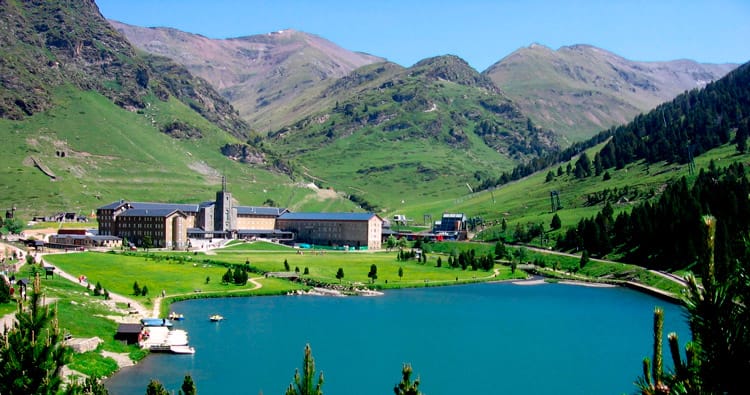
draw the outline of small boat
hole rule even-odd
[[[170,349],[171,352],[177,354],[192,354],[196,353],[194,348],[190,346],[185,345],[183,346],[171,346]]]
[[[141,319],[141,321],[142,326],[150,327],[148,326],[155,327],[161,326],[168,327],[172,327],[173,323],[169,320],[164,318],[145,318]]]
[[[225,318],[224,317],[218,314],[215,314],[209,317],[210,321],[215,322],[221,321]]]
[[[183,314],[179,314],[175,312],[171,312],[168,317],[171,320],[177,321],[181,321],[185,319],[184,318]]]

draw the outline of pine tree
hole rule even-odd
[[[419,377],[412,382],[411,379],[412,369],[410,364],[404,364],[402,368],[402,378],[401,382],[397,384],[394,388],[394,395],[422,395],[418,388],[420,383]]]
[[[588,251],[587,250],[583,250],[579,263],[579,268],[582,269],[588,264],[589,260],[590,260]]]
[[[561,222],[561,220],[558,214],[556,213],[555,213],[551,221],[550,225],[550,229],[555,230],[560,229],[562,225]]]
[[[222,283],[223,283],[227,284],[232,282],[233,280],[233,274],[231,268],[228,268],[224,275],[222,277]]]
[[[708,216],[703,219],[707,230],[707,246],[706,261],[701,274],[702,280],[700,285],[693,274],[687,275],[688,290],[686,300],[688,319],[694,341],[697,345],[699,365],[698,371],[703,393],[745,393],[747,389],[746,377],[735,372],[750,372],[750,314],[748,310],[750,291],[750,283],[747,279],[747,267],[739,266],[734,269],[735,273],[718,282],[716,275],[716,264],[714,256],[715,248],[716,218]]]
[[[290,383],[285,395],[323,395],[322,386],[324,381],[322,371],[320,374],[316,385],[314,382],[315,368],[314,359],[312,355],[310,346],[308,343],[305,347],[302,370],[302,376],[297,368],[295,372],[293,383]]]
[[[373,284],[378,277],[377,274],[377,266],[374,264],[372,264],[370,268],[370,270],[367,276],[372,280],[372,282]]]
[[[133,285],[133,293],[134,295],[139,296],[141,293],[141,289],[137,281],[135,281]]]
[[[344,277],[344,271],[342,267],[338,268],[336,275],[336,277],[340,282],[341,284],[341,281]]]
[[[152,379],[147,386],[146,391],[146,395],[169,395],[169,393],[165,388],[158,380]]]
[[[737,150],[740,154],[744,154],[747,150],[747,141],[749,130],[750,121],[746,119],[738,125],[737,130],[735,137],[735,141]]]
[[[68,384],[64,394],[67,395],[109,395],[109,392],[100,379],[96,377],[88,377],[81,383],[74,379]]]
[[[182,385],[181,384],[180,394],[185,395],[196,395],[197,393],[197,389],[195,385],[191,376],[191,375],[187,374],[184,378]]]
[[[60,373],[63,366],[68,362],[69,356],[62,342],[62,336],[58,326],[56,310],[44,305],[40,278],[38,273],[35,277],[28,307],[24,308],[20,302],[14,325],[0,337],[0,394],[56,394],[62,382]]]

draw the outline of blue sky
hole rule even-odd
[[[537,43],[556,49],[564,45],[589,44],[608,50],[631,60],[648,61],[687,59],[712,63],[743,63],[750,60],[750,0],[617,1],[599,0],[562,1],[526,0],[513,1],[499,0],[400,0],[359,1],[355,0],[269,0],[95,0],[105,17],[140,26],[167,26],[213,38],[226,38],[259,34],[289,28],[319,35],[349,50],[366,52],[406,66],[428,57],[449,54],[460,56],[480,72],[518,48]]]

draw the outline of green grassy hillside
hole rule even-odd
[[[296,184],[287,176],[227,159],[219,149],[223,144],[239,142],[175,99],[149,101],[146,109],[135,112],[125,111],[100,94],[67,86],[54,91],[54,108],[19,121],[0,120],[0,135],[4,136],[0,151],[3,162],[0,171],[0,201],[3,208],[15,205],[22,217],[65,210],[88,214],[97,207],[118,199],[173,202],[198,202],[211,199],[220,187],[221,174],[226,174],[230,189],[241,205],[260,205],[269,198],[280,206],[290,206],[298,210],[350,211],[354,207],[348,200],[334,196],[329,200],[322,200],[316,191]],[[199,128],[203,137],[196,139],[176,139],[158,131],[155,126],[175,118]],[[34,159],[56,177],[47,176],[34,164]]]
[[[597,195],[609,190],[617,203],[613,204],[616,213],[622,210],[630,210],[634,205],[657,196],[667,184],[684,176],[692,181],[701,168],[706,168],[712,159],[719,167],[735,162],[750,164],[750,154],[738,155],[734,144],[727,144],[695,158],[696,170],[691,174],[687,165],[661,163],[649,165],[641,161],[619,170],[609,169],[611,180],[603,181],[601,177],[591,177],[579,180],[572,175],[565,175],[566,163],[562,163],[563,175],[554,177],[550,182],[545,182],[548,171],[557,174],[557,165],[520,180],[495,189],[467,195],[463,197],[416,201],[406,201],[400,208],[389,211],[386,216],[397,213],[406,215],[420,225],[426,213],[432,216],[433,220],[438,220],[443,212],[455,212],[466,213],[469,217],[480,216],[487,222],[494,222],[476,237],[482,239],[493,239],[502,233],[500,225],[504,217],[508,223],[506,236],[512,235],[517,224],[543,224],[545,230],[549,230],[552,217],[550,191],[558,191],[563,209],[556,212],[562,220],[562,230],[569,226],[575,226],[580,219],[594,216],[604,205],[603,201],[596,202]],[[591,157],[602,148],[602,144],[586,152]],[[557,232],[546,235],[553,239]],[[572,167],[577,157],[570,161]]]
[[[361,203],[388,211],[400,207],[403,201],[437,200],[465,195],[483,179],[510,168],[520,161],[530,158],[555,147],[551,134],[535,128],[521,112],[494,87],[490,80],[480,75],[459,58],[446,56],[424,60],[408,70],[388,63],[366,66],[331,85],[322,96],[327,100],[336,99],[330,108],[271,134],[268,144],[278,155],[297,164],[299,173],[312,175],[319,184],[357,196]]]

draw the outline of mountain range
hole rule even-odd
[[[605,50],[588,45],[575,45],[562,47],[555,51],[538,43],[514,52],[491,66],[482,73],[490,77],[495,84],[541,127],[553,130],[566,141],[561,143],[580,141],[603,129],[628,122],[641,113],[646,112],[686,91],[702,87],[712,81],[719,79],[735,68],[737,64],[704,64],[689,60],[679,60],[663,62],[647,62],[631,61]]]
[[[590,109],[611,105],[595,102],[616,90],[630,92],[604,112],[626,117],[625,110],[658,103],[654,92],[666,92],[677,81],[698,86],[715,75],[690,62],[678,70],[672,61],[657,72],[592,47],[552,51],[541,47],[530,48],[547,56],[517,56],[520,50],[481,74],[455,55],[435,56],[406,68],[375,56],[347,51],[317,36],[291,30],[221,41],[165,28],[139,28],[105,20],[93,1],[60,1],[0,3],[0,129],[7,138],[0,152],[7,164],[2,174],[2,199],[23,202],[19,210],[95,206],[98,202],[119,199],[173,201],[204,199],[218,186],[221,173],[227,176],[243,204],[273,204],[297,210],[370,210],[390,213],[416,201],[422,204],[458,198],[522,163],[529,163],[585,137],[585,121],[575,134],[555,126],[559,117],[549,116],[555,111],[567,114],[563,124],[579,121],[572,114],[582,112],[584,119],[594,118]],[[542,83],[525,89],[502,84],[505,78],[525,70],[532,81],[548,79],[546,93]],[[604,60],[599,63],[573,56],[552,61],[556,53],[579,51]],[[538,112],[533,105],[566,102]],[[595,128],[618,120],[592,119]],[[554,99],[567,96],[594,98],[581,101]]]
[[[343,77],[361,66],[384,61],[383,58],[346,50],[318,36],[289,29],[264,34],[228,39],[214,39],[169,28],[146,28],[129,25],[115,21],[109,22],[137,47],[149,53],[167,57],[183,65],[194,74],[208,81],[237,108],[244,119],[256,129],[265,130],[271,127],[281,127],[309,113],[306,107],[294,106],[295,99],[301,96],[317,94],[326,83]]]
[[[603,49],[587,45],[573,45],[554,50],[538,44],[532,44],[501,59],[481,73],[488,77],[540,127],[555,132],[562,146],[585,139],[604,129],[627,122],[640,113],[647,111],[685,91],[700,87],[723,76],[738,66],[734,64],[704,64],[688,60],[657,62],[631,61]],[[214,39],[169,28],[146,28],[110,21],[133,45],[147,52],[168,57],[210,82],[239,110],[242,117],[258,130],[268,130],[287,125],[322,108],[309,99],[302,105],[298,100],[317,95],[321,88],[361,66],[384,61],[383,58],[346,50],[320,37],[307,33],[290,30],[230,39]]]

